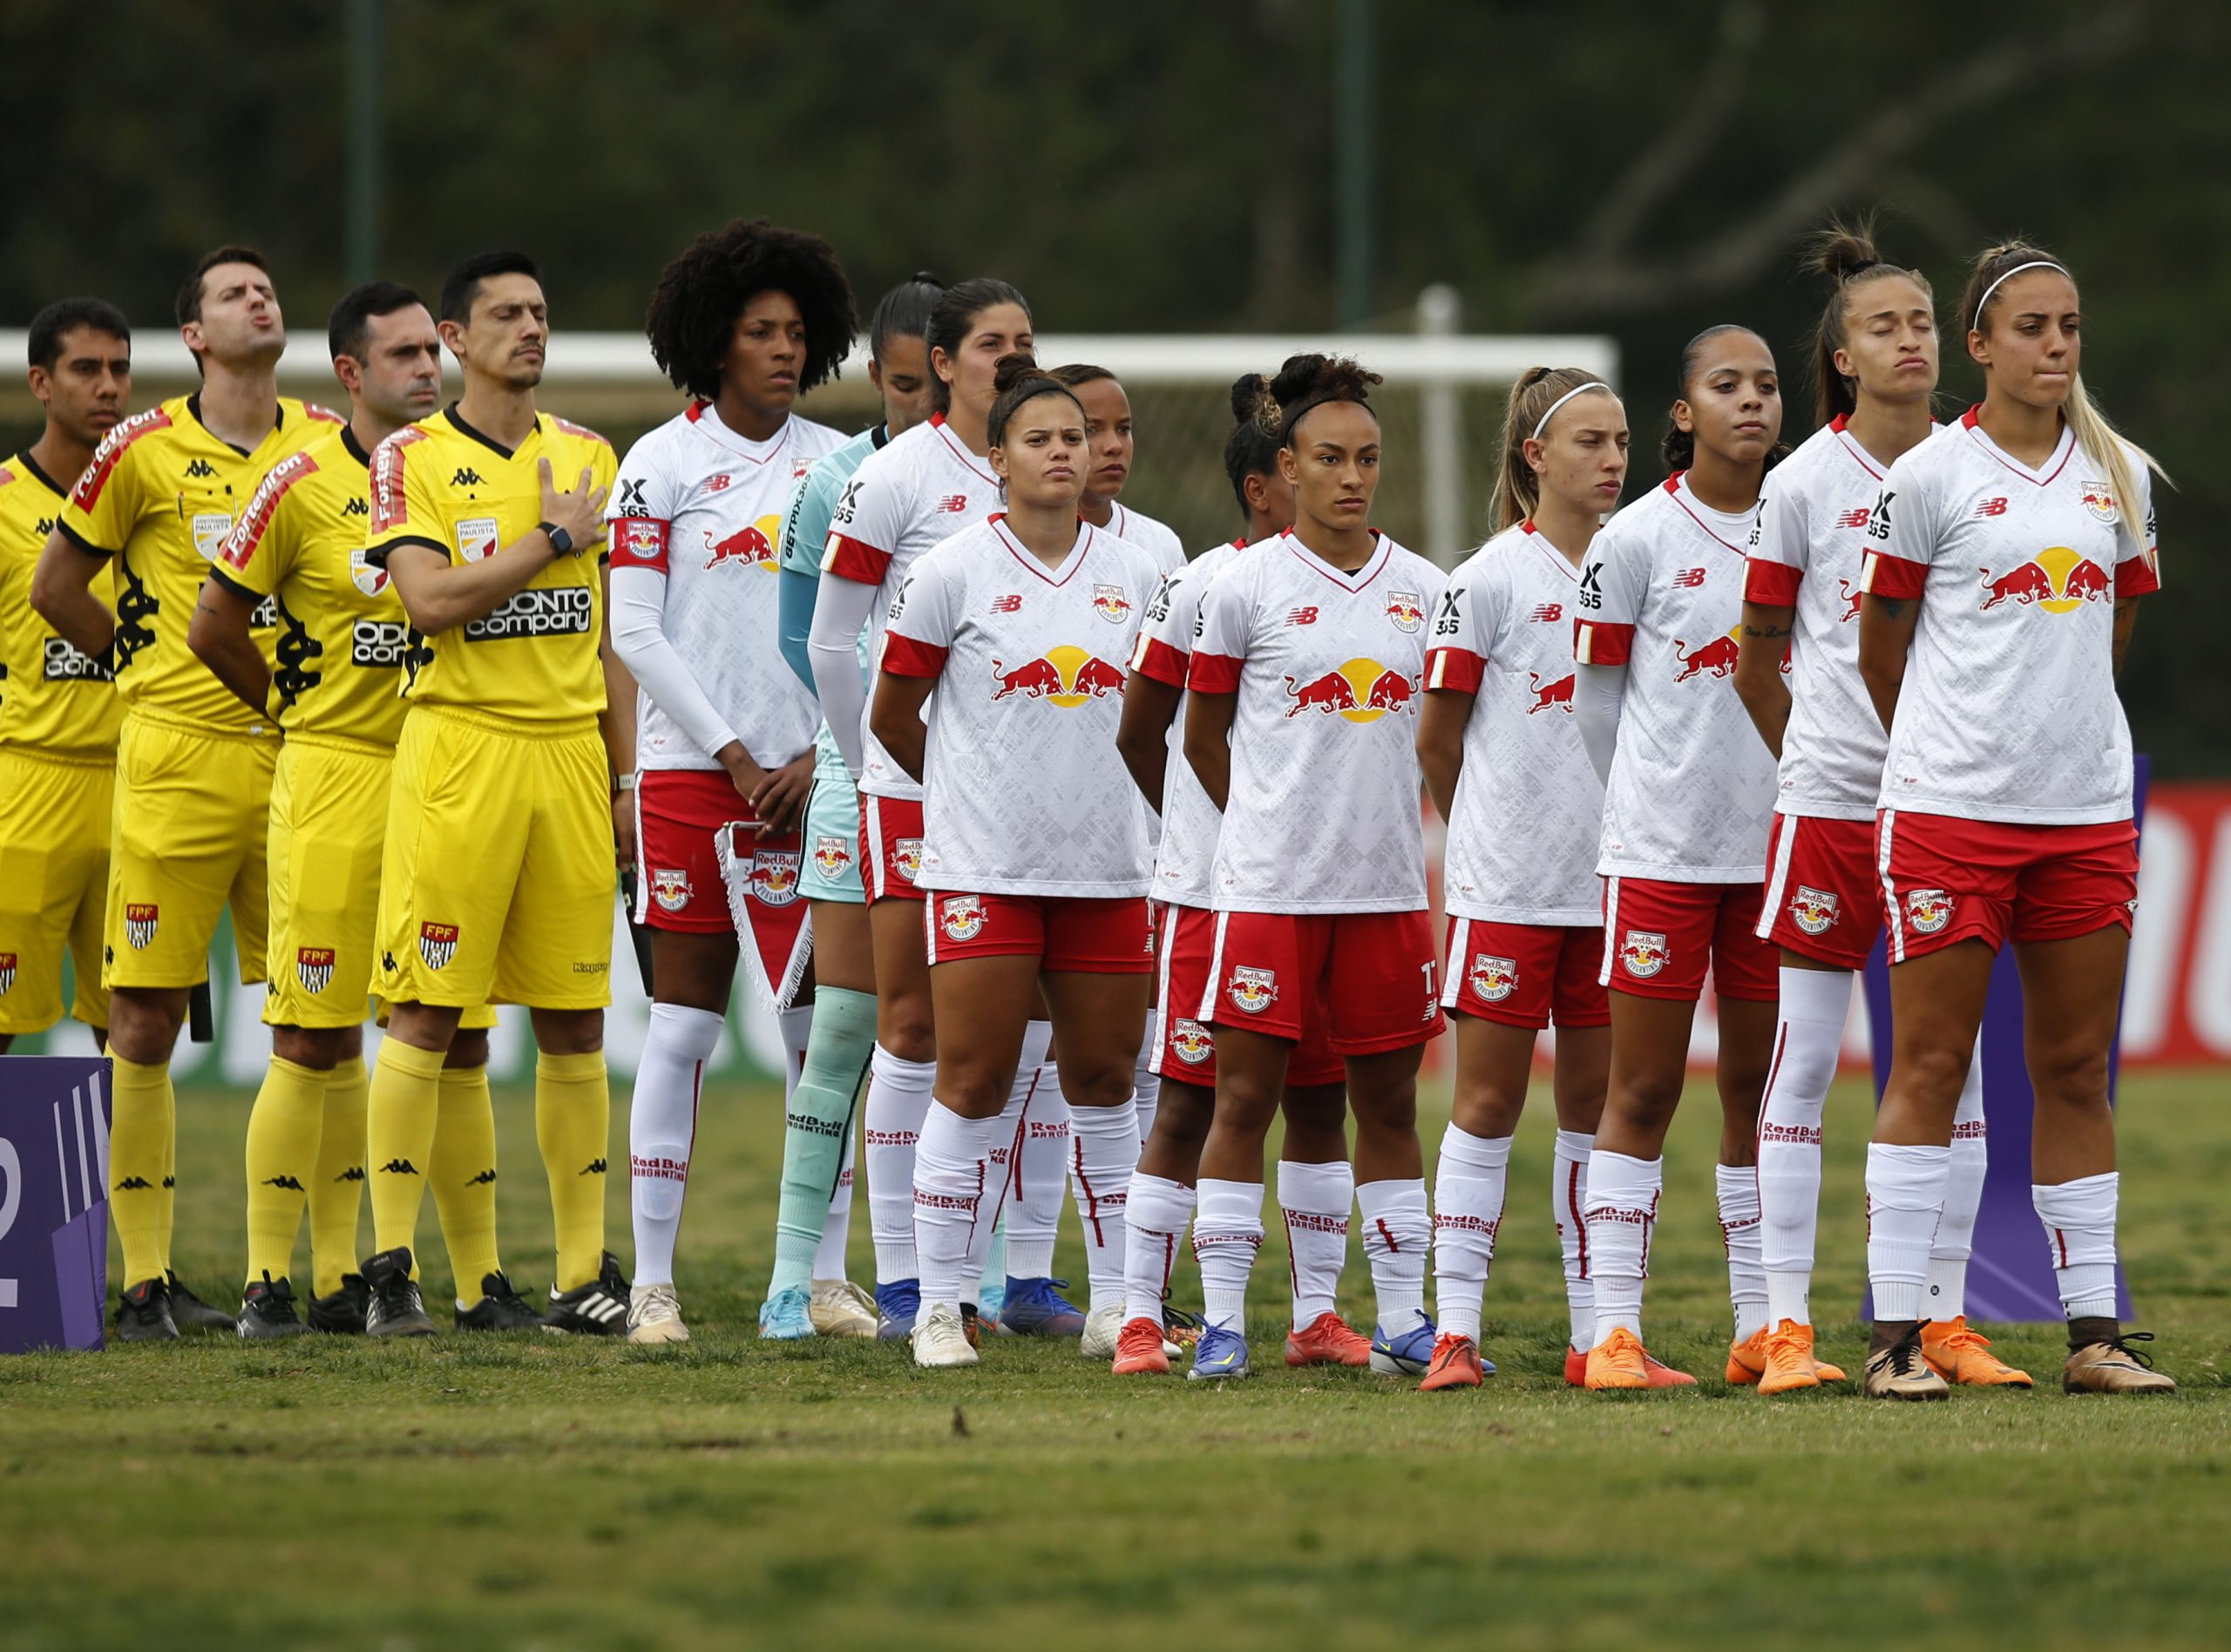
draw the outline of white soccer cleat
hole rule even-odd
[[[630,1294],[627,1336],[628,1343],[639,1344],[678,1344],[689,1341],[689,1332],[681,1316],[675,1290],[670,1283],[634,1286]]]
[[[873,1338],[879,1321],[873,1298],[861,1288],[844,1278],[811,1281],[810,1314],[814,1330],[820,1336],[844,1338]]]
[[[1124,1303],[1118,1301],[1095,1307],[1088,1313],[1081,1340],[1081,1351],[1086,1357],[1104,1362],[1112,1360],[1116,1351],[1124,1320]],[[1165,1347],[1165,1356],[1177,1351]]]
[[[918,1319],[911,1338],[917,1367],[935,1369],[976,1365],[979,1360],[977,1351],[968,1341],[958,1308],[942,1302],[928,1309]]]

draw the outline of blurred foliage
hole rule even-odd
[[[2172,594],[2148,605],[2126,687],[2139,737],[2170,774],[2221,773],[2231,763],[2231,689],[2207,615],[2231,606],[2231,572],[2208,549],[2231,524],[2231,476],[2205,451],[2223,424],[2224,350],[2210,301],[2231,254],[2231,124],[2223,109],[2227,9],[2171,0],[1966,5],[1883,0],[1866,8],[1770,7],[1762,0],[1379,2],[1373,263],[1386,325],[1407,328],[1418,290],[1445,280],[1462,293],[1467,330],[1603,330],[1621,342],[1644,484],[1679,342],[1707,321],[1743,319],[1774,340],[1792,379],[1793,434],[1810,423],[1799,387],[1819,290],[1797,270],[1797,241],[1831,211],[1881,207],[1886,250],[1929,271],[1950,306],[1977,247],[2018,229],[2065,257],[2084,281],[2096,394],[2178,480],[2160,505]],[[431,291],[457,257],[488,245],[521,245],[543,261],[561,326],[633,327],[657,267],[693,233],[734,214],[763,214],[827,234],[866,296],[918,267],[1016,281],[1048,329],[1191,331],[1326,326],[1332,312],[1334,0],[1142,0],[1103,15],[872,0],[706,6],[699,0],[385,0],[381,117],[383,271]],[[166,319],[181,269],[211,243],[246,239],[268,251],[301,331],[344,282],[348,6],[11,0],[0,13],[0,50],[19,75],[4,120],[12,206],[0,220],[0,318],[16,325],[61,292],[98,290],[148,323]],[[1948,341],[1947,407],[1976,388],[1956,341]]]

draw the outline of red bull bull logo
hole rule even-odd
[[[128,903],[124,909],[127,943],[134,950],[143,950],[151,944],[159,928],[159,915],[158,904]]]
[[[817,837],[814,856],[817,869],[826,877],[836,878],[851,863],[851,853],[845,839],[840,836],[821,836]]]
[[[1988,568],[1978,569],[1982,583],[1980,610],[1986,612],[2011,601],[2021,606],[2035,606],[2050,613],[2075,613],[2092,600],[2112,600],[2112,576],[2097,562],[2066,547],[2052,547],[2039,552],[2036,558],[1996,577]]]
[[[298,949],[297,974],[304,990],[312,994],[321,994],[329,985],[335,972],[336,954],[330,949],[304,947]]]
[[[1863,591],[1860,585],[1849,579],[1839,579],[1839,594],[1846,606],[1839,619],[1839,624],[1848,624],[1859,617]]]
[[[798,882],[802,856],[797,850],[756,850],[749,875],[749,893],[764,905],[778,908],[791,904],[798,897]]]
[[[1473,992],[1485,1002],[1500,1002],[1510,997],[1515,989],[1518,977],[1515,959],[1486,955],[1475,955],[1468,978]]]
[[[1800,884],[1790,900],[1788,910],[1794,922],[1804,934],[1820,936],[1834,925],[1839,917],[1839,897],[1835,892],[1815,889]]]
[[[961,895],[945,897],[939,901],[939,925],[945,935],[953,941],[966,942],[973,939],[984,928],[985,916],[980,897],[973,895]]]
[[[1424,619],[1421,593],[1392,590],[1388,595],[1386,610],[1387,616],[1398,628],[1406,633],[1415,633]]]
[[[704,566],[708,571],[726,563],[754,563],[770,573],[777,567],[774,542],[781,526],[779,516],[771,514],[716,541],[709,529],[702,531],[708,554]]]
[[[1917,889],[1908,890],[1902,898],[1907,924],[1918,933],[1933,934],[1943,931],[1952,915],[1954,898],[1943,889]]]
[[[1112,624],[1122,624],[1133,611],[1134,605],[1121,586],[1096,584],[1094,588],[1093,607],[1099,616]]]
[[[1733,675],[1738,665],[1739,627],[1735,627],[1691,652],[1681,640],[1676,639],[1677,656],[1681,667],[1675,679],[1675,682],[1683,682],[1708,671],[1715,678],[1726,679]]]
[[[893,847],[893,863],[901,875],[911,883],[917,878],[921,869],[923,842],[919,836],[897,839]]]
[[[1179,1019],[1169,1038],[1170,1047],[1182,1062],[1197,1066],[1208,1060],[1214,1052],[1213,1041],[1209,1031],[1195,1019]]]
[[[1010,670],[996,657],[993,661],[996,687],[992,697],[995,702],[1018,694],[1069,708],[1123,693],[1125,681],[1122,670],[1082,648],[1065,645],[1048,651],[1046,655]]]
[[[1661,972],[1671,958],[1665,933],[1628,930],[1625,934],[1620,950],[1620,960],[1631,976],[1639,978],[1651,978]]]
[[[1304,682],[1288,675],[1285,680],[1290,703],[1285,714],[1290,718],[1305,712],[1336,714],[1353,723],[1373,723],[1390,711],[1413,711],[1420,680],[1373,660],[1357,657],[1319,677]]]
[[[1236,1007],[1249,1014],[1259,1014],[1267,1010],[1278,999],[1278,990],[1274,971],[1246,966],[1235,966],[1232,978],[1226,989],[1228,996]]]
[[[1544,709],[1557,708],[1570,715],[1577,674],[1569,674],[1561,679],[1544,684],[1537,674],[1529,672],[1529,687],[1533,698],[1527,709],[1529,716]]]
[[[452,960],[459,942],[459,928],[452,924],[422,922],[417,944],[422,956],[430,968],[438,972]]]
[[[661,910],[670,913],[681,911],[688,903],[694,891],[685,869],[655,868],[651,870],[651,896]]]

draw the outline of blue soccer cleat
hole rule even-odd
[[[919,1310],[919,1279],[910,1278],[877,1284],[873,1292],[879,1321],[875,1337],[879,1340],[897,1340],[911,1338]]]
[[[1211,1326],[1204,1331],[1195,1347],[1194,1363],[1187,1374],[1189,1380],[1217,1380],[1244,1378],[1251,1375],[1247,1343],[1241,1333],[1227,1329]]]
[[[1000,1313],[999,1331],[1005,1335],[1082,1337],[1087,1317],[1082,1310],[1057,1293],[1069,1283],[1067,1280],[1042,1277],[1027,1279],[1009,1276]]]
[[[1431,1364],[1436,1335],[1435,1324],[1421,1310],[1414,1310],[1410,1325],[1392,1333],[1384,1326],[1377,1327],[1371,1344],[1370,1368],[1380,1374],[1420,1376],[1427,1372]]]
[[[791,1285],[779,1291],[763,1303],[758,1314],[759,1334],[763,1339],[785,1341],[807,1340],[817,1335],[810,1316],[810,1292],[807,1286]]]

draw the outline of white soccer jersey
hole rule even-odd
[[[1881,807],[2011,823],[2090,824],[2126,820],[2133,815],[2133,744],[2112,674],[2113,600],[2160,588],[2150,479],[2133,457],[2137,499],[2116,500],[2106,470],[2065,431],[2045,465],[2033,471],[1993,443],[1971,410],[1951,431],[1902,457],[1891,467],[1875,509],[1864,580],[1871,594],[1922,602],[1880,789]]]
[[[1596,872],[1604,794],[1571,717],[1575,674],[1571,639],[1580,574],[1564,555],[1527,522],[1495,536],[1449,575],[1431,634],[1425,685],[1476,695],[1464,733],[1463,759],[1448,834],[1444,874],[1445,907],[1453,916],[1521,924],[1591,926],[1601,922],[1601,886]]]
[[[1756,510],[1725,514],[1702,504],[1678,474],[1618,511],[1599,532],[1586,555],[1578,592],[1577,660],[1586,664],[1629,666],[1616,753],[1607,786],[1598,870],[1604,875],[1695,883],[1761,882],[1775,796],[1775,765],[1733,688],[1746,543]]]
[[[1175,531],[1159,521],[1116,502],[1109,528],[1113,533],[1147,552],[1160,572],[1167,573],[1187,565],[1181,539]]]
[[[1149,867],[1141,799],[1116,747],[1125,680],[1122,667],[1160,575],[1143,551],[1082,523],[1069,557],[1051,571],[1012,535],[1001,513],[950,538],[917,560],[895,595],[881,661],[885,673],[935,679],[925,757],[925,831],[918,885],[929,890],[1087,898],[1133,897],[1147,893]]]
[[[1861,820],[1873,819],[1888,742],[1858,670],[1859,611],[1868,523],[1885,470],[1853,438],[1841,413],[1770,471],[1749,543],[1746,595],[1752,602],[1794,609],[1789,658],[1792,704],[1779,771],[1777,808],[1789,816]]]
[[[791,494],[813,462],[847,439],[830,428],[793,416],[766,442],[753,442],[725,428],[712,406],[701,401],[639,439],[620,464],[607,506],[614,569],[646,568],[666,575],[662,629],[706,700],[763,767],[786,763],[812,744],[819,717],[814,701],[779,654],[776,542]],[[718,769],[719,764],[648,691],[638,695],[638,763],[644,770]]]
[[[1001,508],[1001,488],[987,461],[968,451],[939,415],[905,431],[865,459],[845,485],[833,512],[822,565],[824,572],[879,588],[869,620],[870,660],[876,660],[888,625],[891,601],[921,555],[962,529],[980,524]],[[865,795],[919,801],[923,791],[890,757],[866,726],[871,707],[863,710],[864,768],[859,789]]]
[[[1183,753],[1183,732],[1187,700],[1182,694],[1172,725],[1171,747],[1165,767],[1161,832],[1155,859],[1153,894],[1157,900],[1205,910],[1211,904],[1211,874],[1222,820]],[[1183,689],[1189,671],[1203,595],[1210,582],[1246,545],[1243,540],[1220,545],[1164,574],[1134,646],[1129,668],[1157,681]]]
[[[1315,913],[1414,911],[1427,905],[1415,730],[1428,629],[1445,579],[1440,569],[1380,534],[1372,556],[1353,575],[1331,567],[1287,531],[1231,562],[1204,590],[1188,687],[1206,693],[1237,693],[1229,792],[1210,884],[1213,910]]]

